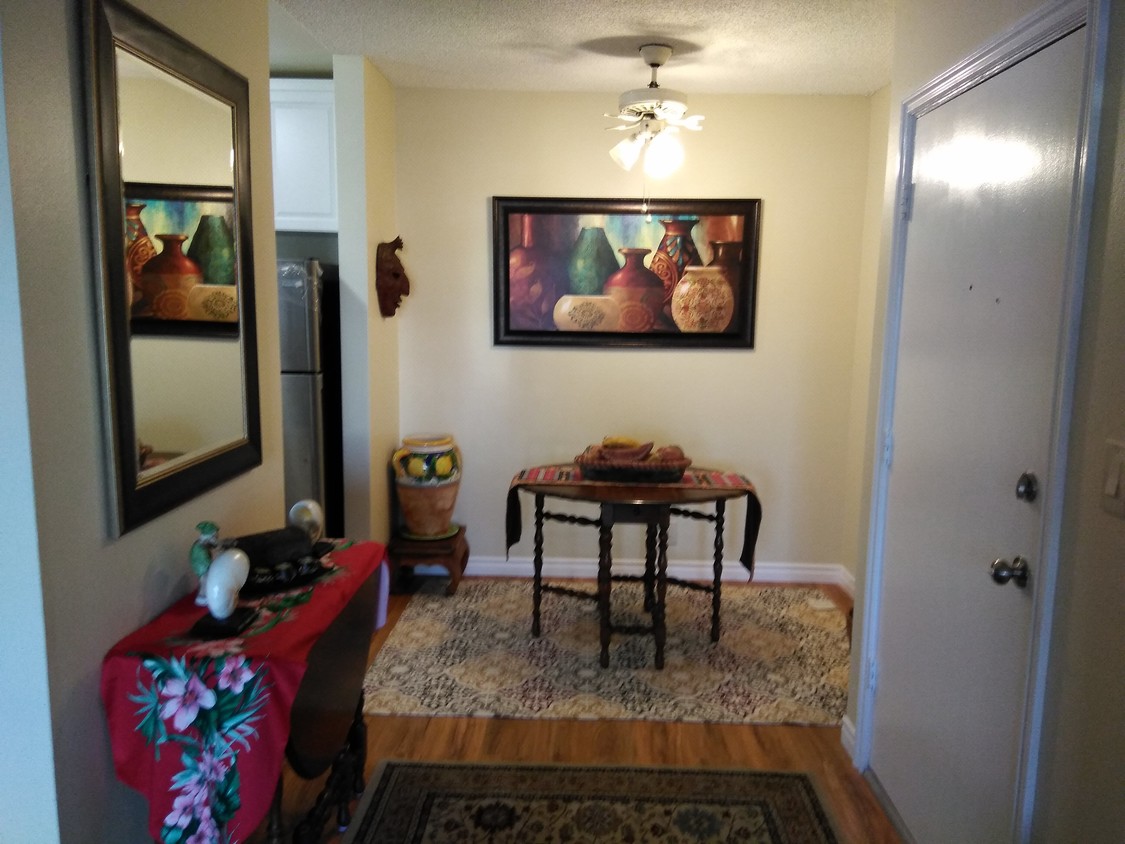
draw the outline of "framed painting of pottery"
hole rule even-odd
[[[555,345],[609,347],[656,347],[753,348],[761,200],[655,200],[643,205],[641,200],[493,197],[494,343],[498,345]]]
[[[238,259],[234,237],[234,195],[231,187],[126,182],[124,188],[126,279],[131,332],[140,335],[204,335],[237,336],[239,330]]]

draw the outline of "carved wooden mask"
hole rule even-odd
[[[396,237],[392,242],[378,244],[376,252],[376,289],[381,315],[385,317],[392,317],[400,305],[402,297],[409,295],[409,281],[399,257],[396,252],[404,247],[401,237]]]

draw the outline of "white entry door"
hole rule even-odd
[[[913,200],[906,225],[889,470],[885,477],[882,561],[870,767],[917,844],[1011,841],[1018,836],[1017,801],[1028,694],[1035,591],[1041,587],[1045,498],[1063,478],[1053,477],[1057,404],[1065,305],[1086,40],[1080,29],[917,118],[912,170]],[[1025,586],[1017,575],[1003,586],[993,580],[989,566],[1010,567],[1020,558],[1030,571]]]

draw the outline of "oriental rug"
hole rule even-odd
[[[531,637],[532,581],[523,579],[466,579],[454,596],[444,596],[442,578],[426,578],[427,583],[413,597],[369,668],[365,681],[365,711],[372,715],[457,716],[527,718],[644,720],[727,723],[837,725],[845,713],[849,658],[843,613],[818,588],[723,584],[720,642],[710,641],[710,594],[669,586],[666,604],[667,635],[664,669],[656,670],[652,635],[613,635],[608,669],[599,666],[599,627],[595,602],[556,594],[543,595],[541,637]],[[613,586],[614,623],[646,624],[641,584],[625,582]]]
[[[436,844],[450,842],[490,844],[581,844],[588,842],[660,842],[664,844],[713,844],[735,842],[742,844],[826,844],[837,840],[807,775],[796,773],[658,768],[396,762],[389,760],[376,772],[344,839],[347,844]]]

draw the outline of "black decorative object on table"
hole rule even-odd
[[[191,638],[206,640],[213,640],[231,638],[237,636],[249,627],[259,617],[259,609],[252,607],[237,607],[229,617],[221,620],[208,613],[201,618],[194,624],[189,632]]]
[[[244,551],[250,559],[251,568],[246,584],[242,587],[241,596],[245,598],[260,597],[289,589],[297,588],[316,581],[329,570],[319,560],[333,548],[333,543],[328,541],[312,542],[306,532],[300,528],[289,527],[240,537],[231,541],[230,545]]]

